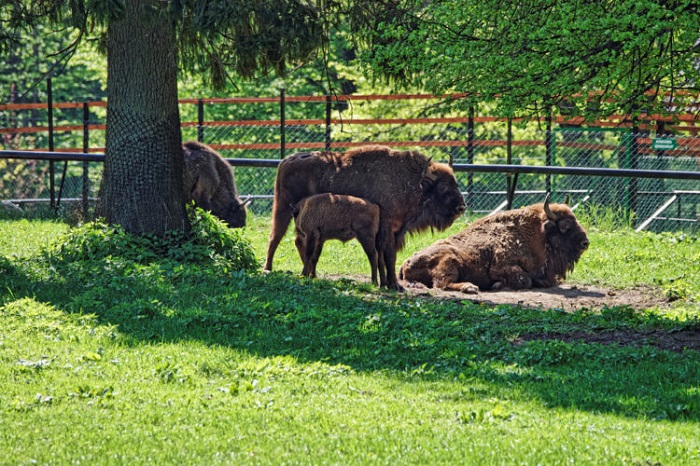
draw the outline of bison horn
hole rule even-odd
[[[452,168],[453,167],[454,159],[452,155],[453,154],[449,154],[449,159],[448,166]]]
[[[568,206],[570,201],[570,195],[568,194],[566,194],[564,204]]]
[[[242,202],[242,206],[246,207],[252,204],[253,200],[251,197],[252,196],[247,196]]]
[[[551,211],[550,206],[549,207],[551,193],[548,192],[545,198],[544,203],[544,210],[549,220],[554,221],[556,221],[558,217]]]

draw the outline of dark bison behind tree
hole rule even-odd
[[[435,162],[417,151],[398,151],[382,146],[365,146],[342,153],[330,152],[299,153],[288,157],[280,163],[276,176],[272,212],[272,225],[264,270],[271,271],[275,252],[292,219],[293,205],[309,195],[327,192],[360,197],[378,205],[380,209],[380,222],[378,251],[384,259],[386,282],[380,285],[401,290],[396,274],[396,253],[403,247],[406,234],[423,231],[430,228],[442,230],[450,226],[465,210],[465,203],[451,168],[447,164]]]
[[[232,228],[245,227],[247,212],[246,207],[249,202],[243,201],[239,198],[231,166],[220,154],[207,145],[193,141],[183,143],[184,169],[184,190],[187,199],[194,201],[195,205],[210,212]]]
[[[565,204],[550,204],[548,194],[544,203],[490,215],[476,221],[461,232],[439,241],[408,258],[401,266],[399,276],[402,280],[421,283],[425,286],[467,293],[508,288],[514,290],[554,286],[570,272],[590,243],[585,230],[578,222],[570,208]]]

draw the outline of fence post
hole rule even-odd
[[[88,175],[89,167],[89,162],[83,162],[82,185],[82,208],[83,218],[87,220],[88,209],[89,187],[89,179]],[[83,106],[83,153],[89,153],[89,103],[84,101]]]
[[[474,125],[475,109],[474,105],[470,105],[468,112],[468,123],[467,146],[467,163],[471,165],[474,163],[474,148],[475,136]],[[473,201],[473,172],[469,170],[467,177],[467,205],[470,206]]]
[[[285,88],[280,86],[280,159],[283,159],[285,156],[285,141],[286,137],[285,130],[286,123],[285,120]]]
[[[204,141],[204,128],[203,124],[204,120],[204,110],[203,101],[200,97],[197,102],[198,110],[198,116],[197,139],[198,142],[203,143]]]
[[[48,112],[48,143],[50,152],[54,152],[53,110],[52,97],[52,84],[50,76],[47,80],[47,90]],[[54,175],[55,169],[54,162],[52,159],[49,163],[49,179],[50,201],[50,206],[51,210],[55,210],[55,194]]]
[[[331,96],[326,94],[325,122],[326,127],[325,132],[325,150],[330,152],[331,148]]]
[[[546,118],[545,145],[545,166],[552,166],[553,162],[553,156],[554,150],[553,146],[552,123],[552,119],[551,110],[548,110]],[[545,178],[545,190],[548,194],[552,192],[552,182],[551,175],[547,174]]]
[[[636,117],[633,121],[629,157],[629,169],[637,169],[639,164],[638,140],[639,132],[639,127]],[[629,180],[629,203],[628,208],[631,213],[636,211],[638,184],[637,179],[632,176]]]
[[[623,135],[624,144],[621,144],[624,148],[618,156],[618,167],[628,169],[630,168],[632,144],[632,132],[625,132]],[[623,193],[624,203],[622,206],[626,217],[629,218],[630,214],[630,187],[629,178],[623,178],[619,183],[619,192]]]
[[[506,158],[507,156],[506,164],[511,165],[512,163],[512,118],[510,115],[507,119],[507,143],[506,150],[507,148]],[[511,174],[506,174],[506,192],[507,200],[506,209],[509,210],[512,208],[512,200],[515,188],[513,178]]]

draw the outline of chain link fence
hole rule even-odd
[[[669,230],[697,231],[700,212],[700,183],[699,179],[635,178],[547,174],[523,174],[517,177],[504,173],[463,171],[461,164],[492,164],[566,167],[613,168],[692,172],[700,172],[700,141],[694,127],[665,127],[677,135],[656,136],[655,127],[613,125],[606,127],[575,127],[543,121],[507,120],[483,116],[425,116],[436,108],[434,100],[402,99],[379,99],[371,96],[349,102],[319,98],[258,99],[196,100],[181,103],[182,140],[199,140],[210,145],[232,161],[239,194],[255,199],[251,208],[256,214],[267,215],[271,207],[275,168],[237,165],[236,159],[277,159],[299,151],[340,150],[366,143],[385,144],[397,149],[418,149],[435,160],[455,163],[456,175],[470,212],[479,215],[505,208],[512,190],[512,208],[543,201],[546,192],[552,191],[556,202],[568,197],[579,215],[611,218],[624,225],[660,231]],[[0,215],[30,215],[33,211],[72,216],[87,216],[99,189],[102,167],[100,162],[57,162],[0,158]],[[0,150],[47,150],[103,153],[105,104],[53,104],[53,123],[49,126],[46,105],[27,108],[0,106]],[[262,111],[251,106],[264,107],[270,119],[252,119]]]

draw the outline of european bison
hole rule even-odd
[[[302,275],[316,277],[316,268],[325,240],[336,239],[345,242],[357,238],[369,260],[371,268],[372,283],[377,285],[378,256],[376,244],[380,220],[380,210],[377,205],[357,197],[324,193],[305,198],[293,207],[296,235],[295,244],[304,265]]]
[[[382,146],[365,146],[342,153],[327,152],[297,153],[280,162],[276,176],[272,214],[272,225],[265,266],[266,271],[272,270],[273,256],[292,219],[291,205],[310,195],[327,192],[354,196],[365,199],[378,205],[380,209],[380,242],[377,249],[384,259],[387,280],[380,285],[401,291],[396,275],[396,252],[403,247],[406,233],[417,232],[430,228],[442,230],[450,226],[465,210],[465,203],[451,168],[445,164],[434,162],[419,152],[413,151],[398,151]]]
[[[227,223],[230,228],[245,227],[248,202],[243,202],[238,196],[234,179],[230,165],[214,150],[206,145],[193,141],[183,143],[184,167],[184,183],[185,195],[195,202],[197,206],[209,211],[214,215]]]
[[[408,258],[400,268],[399,277],[409,282],[419,282],[429,287],[475,294],[479,290],[494,290],[505,288],[516,290],[534,287],[553,287],[570,272],[589,244],[585,229],[579,224],[567,204],[550,204],[548,194],[544,203],[494,214],[477,220],[461,232],[439,241]]]

